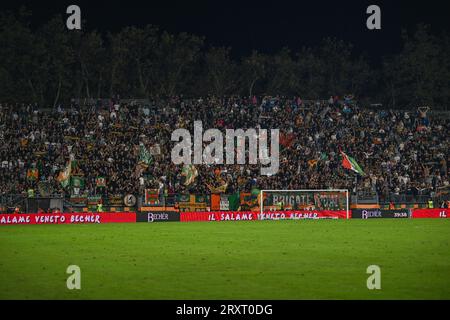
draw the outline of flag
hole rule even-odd
[[[259,196],[260,194],[260,189],[256,188],[252,188],[251,191],[251,195],[254,196]]]
[[[138,164],[146,168],[152,163],[152,157],[150,153],[147,149],[143,144],[140,144],[139,149],[139,157]]]
[[[34,181],[38,179],[38,171],[39,173],[38,169],[34,168],[30,168],[32,169],[28,169],[27,174],[27,179],[31,181]]]
[[[240,205],[240,196],[239,192],[237,192],[231,195],[228,195],[229,210],[234,211],[238,210]]]
[[[206,184],[209,189],[211,193],[216,194],[221,193],[225,193],[229,183],[223,182],[223,184],[217,187],[212,186],[206,183]]]
[[[83,188],[84,186],[84,178],[81,176],[72,176],[71,179],[71,186],[74,188]]]
[[[157,189],[146,189],[145,192],[145,204],[158,204],[159,202],[159,190]]]
[[[342,158],[342,166],[347,169],[351,170],[363,176],[365,175],[365,174],[355,159],[349,156],[342,151],[341,150]]]
[[[62,171],[60,173],[57,178],[58,182],[60,182],[63,187],[64,188],[65,188],[69,185],[70,181],[71,171],[71,162],[70,159],[67,163],[66,168]]]
[[[139,150],[138,163],[136,167],[135,172],[134,174],[136,178],[139,178],[145,170],[149,167],[152,162],[152,156],[150,152],[147,149],[144,144],[141,143],[139,146]]]
[[[101,176],[98,176],[96,179],[96,186],[99,187],[106,187],[106,178]]]
[[[179,202],[190,202],[190,194],[177,194],[176,197],[176,201]]]
[[[186,186],[190,185],[194,182],[196,177],[198,176],[198,172],[195,166],[191,164],[187,165],[184,165],[182,171],[181,175],[185,177],[185,180],[184,185]]]
[[[261,202],[261,190],[255,187],[251,189],[251,197],[249,203],[251,208],[258,207]]]
[[[310,159],[312,160],[308,160],[308,164],[310,168],[315,167],[313,166],[317,165],[318,161],[318,159]]]
[[[320,160],[323,161],[327,161],[329,159],[327,153],[323,152],[321,152],[320,156]]]
[[[74,157],[73,158],[71,162],[72,171],[71,174],[73,176],[82,176],[84,175],[80,168],[79,167],[79,162],[77,159],[76,161]]]
[[[216,175],[215,178],[215,185],[219,185],[217,187],[210,185],[206,183],[207,187],[210,189],[211,193],[216,193],[214,194],[221,193],[225,193],[228,186],[228,184],[220,175]],[[222,172],[226,172],[226,169],[225,171]]]
[[[79,195],[81,190],[84,186],[84,178],[81,176],[72,176],[70,180],[72,181],[70,183],[71,187],[72,195]]]

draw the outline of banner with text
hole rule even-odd
[[[265,208],[282,204],[284,209],[301,210],[333,211],[337,211],[346,208],[347,201],[345,192],[331,191],[315,191],[299,190],[297,191],[292,191],[288,192],[282,191],[265,191],[263,194],[263,202]]]
[[[155,211],[149,211],[145,212],[138,212],[136,215],[136,222],[173,222],[180,221],[180,214],[179,212],[171,211],[163,211],[159,212]]]
[[[412,218],[449,218],[450,216],[450,209],[442,208],[438,208],[434,209],[413,209],[412,212]]]
[[[129,212],[124,213],[120,212],[121,213],[76,213],[54,214],[0,214],[0,225],[23,224],[82,224],[117,223],[136,223],[136,214]]]
[[[408,209],[389,210],[373,209],[352,209],[352,214],[351,218],[354,219],[362,219],[385,218],[409,218],[410,216],[410,210]]]
[[[180,221],[184,222],[195,221],[243,221],[250,220],[248,221],[257,220],[290,220],[313,219],[346,219],[346,211],[338,211],[324,210],[322,211],[273,211],[261,213],[249,211],[236,211],[224,212],[220,211],[212,212],[180,212]]]

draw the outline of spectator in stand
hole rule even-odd
[[[45,185],[53,193],[69,193],[56,179],[72,155],[76,163],[76,173],[84,177],[82,192],[92,196],[101,192],[106,196],[132,193],[137,194],[144,188],[160,188],[177,192],[210,193],[208,186],[219,181],[227,183],[226,192],[249,191],[254,187],[262,189],[311,189],[334,188],[357,189],[368,193],[429,195],[441,188],[448,188],[449,121],[442,118],[431,118],[427,109],[420,108],[417,113],[387,110],[375,111],[358,106],[353,96],[342,104],[336,96],[331,96],[328,102],[306,102],[297,97],[292,98],[276,96],[252,97],[231,97],[176,98],[156,100],[144,105],[127,105],[115,100],[110,104],[81,107],[76,105],[58,106],[57,112],[46,112],[35,105],[18,105],[2,104],[0,110],[0,194],[25,193],[31,189],[39,194]],[[229,128],[280,128],[280,166],[278,174],[269,177],[260,176],[259,165],[229,165],[197,166],[198,176],[193,184],[187,187],[183,185],[180,166],[171,162],[171,132],[177,128],[185,128],[192,132],[194,120],[202,121],[204,129],[217,128],[223,131]],[[143,174],[135,175],[139,155],[138,146],[141,141],[149,149],[157,145],[161,151],[153,155],[153,162]],[[342,168],[339,149],[354,157],[368,176],[355,178],[355,173]],[[106,178],[106,186],[101,188],[97,186],[97,177]],[[219,167],[220,175],[214,172]]]

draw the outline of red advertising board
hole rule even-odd
[[[108,223],[119,223],[136,222],[136,213],[126,212],[118,212],[111,213],[75,213],[53,214],[0,214],[0,225],[23,224],[85,224]]]
[[[346,211],[338,211],[324,210],[322,211],[273,211],[261,213],[249,211],[226,211],[204,212],[180,212],[180,221],[184,222],[193,221],[236,221],[269,220],[289,220],[312,219],[346,219]]]
[[[438,208],[434,209],[413,209],[412,212],[412,218],[449,218],[450,216],[450,209]]]

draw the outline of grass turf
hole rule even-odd
[[[391,219],[369,220],[326,220],[190,223],[74,225],[0,226],[0,299],[450,299],[450,220],[441,219]],[[66,268],[73,263],[81,268],[81,290],[67,290],[66,285]],[[368,265],[379,265],[381,269],[381,290],[368,290],[366,285]]]

